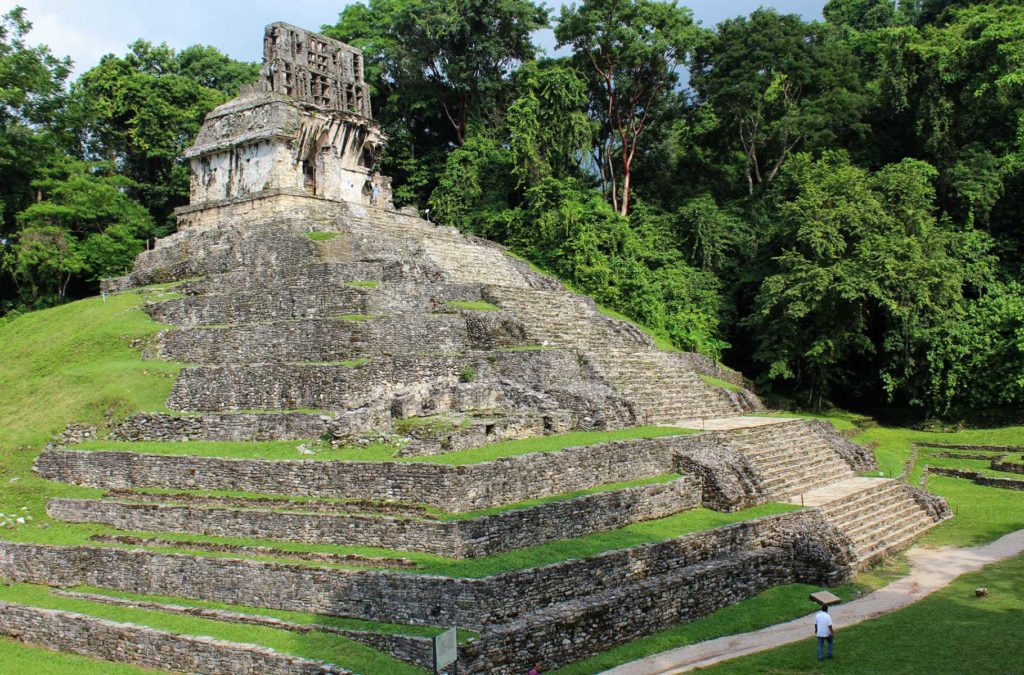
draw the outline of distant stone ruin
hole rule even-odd
[[[895,480],[865,477],[878,471],[872,453],[818,421],[752,416],[764,407],[739,374],[700,354],[662,350],[636,325],[604,315],[599,306],[493,244],[392,208],[388,181],[372,168],[382,138],[370,115],[359,50],[280,22],[267,28],[261,83],[210,113],[188,155],[192,166],[192,204],[178,211],[179,230],[139,256],[130,275],[103,282],[106,293],[168,283],[177,296],[144,306],[151,318],[170,327],[159,334],[152,353],[184,364],[162,412],[137,412],[101,434],[100,441],[181,441],[181,453],[160,454],[116,447],[77,449],[73,442],[98,437],[78,429],[40,454],[33,469],[44,479],[107,490],[48,502],[51,519],[117,528],[74,547],[0,541],[0,578],[55,587],[77,586],[183,599],[177,604],[89,594],[94,601],[242,623],[271,622],[277,630],[329,631],[422,667],[430,667],[431,641],[400,626],[461,627],[479,635],[459,646],[458,672],[520,674],[539,661],[549,670],[720,609],[782,583],[832,584],[909,542],[951,514],[944,500]],[[0,632],[51,647],[160,669],[207,673],[345,673],[347,667],[279,654],[262,647],[184,635],[48,609],[0,603]],[[618,549],[480,576],[424,573],[401,553],[443,555],[445,566],[571,539],[681,514],[699,506],[727,513],[774,501],[795,510],[637,545],[626,537]],[[630,438],[475,461],[443,461],[462,449],[571,432],[619,430],[644,425],[685,427],[661,438]],[[190,455],[188,441],[272,441],[295,441],[295,457],[281,460]],[[259,615],[260,607],[399,624],[386,632],[294,625]],[[354,461],[360,448],[379,441],[393,444],[384,461]],[[181,606],[197,599],[254,608],[244,613]],[[338,546],[378,547],[381,556],[350,555]],[[333,449],[342,459],[319,460],[312,444]]]
[[[193,145],[184,152],[191,165],[190,206],[179,210],[179,225],[188,227],[190,212],[236,199],[274,193],[318,196],[324,198],[387,207],[391,204],[390,180],[376,172],[375,165],[384,140],[377,123],[372,118],[369,95],[363,76],[362,51],[327,37],[282,22],[267,26],[264,42],[264,60],[257,85],[242,92],[239,97],[215,109],[207,117]]]

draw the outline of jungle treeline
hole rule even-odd
[[[684,5],[654,0],[586,0],[551,11],[529,0],[370,0],[345,7],[324,32],[363,49],[375,116],[391,140],[378,169],[395,179],[397,205],[413,205],[432,220],[495,240],[604,305],[645,325],[680,349],[700,351],[744,372],[765,396],[805,406],[887,407],[919,416],[966,417],[1019,414],[1024,404],[1024,6],[1017,0],[829,0],[818,22],[766,8],[710,26],[699,25]],[[71,63],[54,49],[32,43],[30,17],[19,7],[0,18],[0,313],[8,317],[95,293],[99,278],[123,273],[149,240],[174,231],[173,208],[187,202],[188,167],[180,158],[208,111],[257,78],[258,68],[200,44],[180,51],[140,40],[71,80]],[[537,47],[542,30],[554,31],[555,57]]]

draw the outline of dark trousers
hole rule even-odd
[[[831,658],[833,651],[833,645],[834,637],[830,635],[827,637],[817,637],[818,647],[818,659],[821,660],[824,658],[823,651],[824,644],[827,640],[828,645],[827,656]]]

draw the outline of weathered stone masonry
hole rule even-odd
[[[62,586],[89,585],[143,594],[175,596],[238,604],[387,621],[439,625],[458,625],[475,629],[512,620],[546,606],[621,588],[695,565],[771,546],[786,551],[788,573],[811,583],[837,579],[849,572],[850,547],[813,510],[763,518],[647,545],[481,579],[463,579],[389,572],[372,572],[314,568],[254,561],[85,546],[61,547],[0,542],[0,576],[16,581]]]
[[[230,490],[266,494],[351,499],[391,500],[424,503],[455,513],[476,510],[537,498],[553,496],[606,484],[666,474],[673,471],[673,451],[687,436],[623,441],[567,449],[553,453],[535,453],[476,464],[456,466],[423,462],[395,462],[389,463],[246,460],[99,451],[47,450],[35,462],[35,472],[47,479],[95,487],[116,488],[161,488],[191,490]]]
[[[42,645],[51,649],[73,652],[91,657],[183,672],[216,673],[233,673],[248,675],[347,675],[350,671],[332,665],[279,653],[264,647],[219,641],[210,638],[186,636],[125,623],[118,623],[70,612],[35,608],[0,602],[0,633]]]
[[[47,512],[53,518],[69,522],[104,523],[123,530],[192,533],[216,536],[273,539],[351,546],[373,546],[432,553],[459,558],[479,557],[528,547],[554,540],[568,539],[673,514],[700,505],[700,492],[690,480],[678,479],[670,482],[586,495],[578,498],[466,520],[438,521],[404,518],[223,508],[202,508],[164,504],[132,504],[115,501],[56,499],[49,502]],[[294,510],[302,510],[301,505],[294,505]]]

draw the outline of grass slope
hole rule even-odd
[[[970,673],[974,675],[1024,672],[1024,637],[1021,632],[1024,609],[1024,557],[1018,557],[961,577],[944,589],[907,608],[849,628],[837,627],[834,659],[820,664],[816,660],[815,641],[810,637],[805,641],[725,663],[702,672],[729,674],[758,673],[818,673],[955,674]],[[975,598],[974,589],[981,586],[989,588],[989,597]]]
[[[47,482],[32,475],[31,464],[40,449],[71,422],[84,422],[103,427],[112,418],[138,411],[166,411],[164,404],[180,366],[169,362],[141,360],[139,346],[162,328],[140,309],[144,300],[166,298],[169,294],[159,290],[94,298],[24,315],[0,325],[0,458],[0,512],[33,518],[11,529],[0,529],[0,537],[32,533],[44,537],[50,530],[45,514],[45,501],[54,496],[97,496],[100,491]]]

